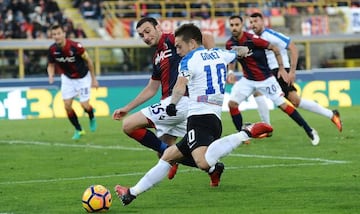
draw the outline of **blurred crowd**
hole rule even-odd
[[[148,2],[144,1],[126,0],[107,0],[109,1],[116,2],[115,8],[112,8],[115,12],[116,17],[121,18],[131,18],[149,16],[156,18],[170,18],[175,17],[180,18],[185,17],[206,19],[211,18],[213,8],[215,17],[225,17],[233,15],[245,15],[252,12],[255,9],[260,10],[266,16],[282,15],[286,14],[295,15],[306,13],[321,13],[321,12],[326,4],[313,0],[279,0],[257,1],[243,1],[235,3],[237,1],[191,0],[189,5],[190,7],[190,12],[186,10],[188,4],[184,1],[162,0]],[[332,5],[341,6],[360,6],[360,1],[337,1],[332,1]],[[240,14],[235,14],[236,12],[235,8],[241,8]],[[165,13],[162,13],[162,9],[165,9]]]
[[[49,38],[49,28],[52,23],[61,23],[65,27],[69,37],[82,38],[86,36],[81,26],[74,27],[73,22],[70,17],[66,17],[59,7],[57,2],[54,0],[0,0],[0,10],[1,14],[0,19],[0,39],[26,39]]]
[[[161,10],[162,6],[161,2],[165,3],[166,17],[180,17],[200,18],[207,19],[211,17],[211,6],[215,7],[215,17],[224,17],[234,15],[234,10],[230,9],[235,7],[248,8],[260,8],[265,16],[280,15],[280,10],[286,8],[285,12],[295,15],[301,13],[312,13],[319,9],[313,6],[305,7],[287,7],[292,3],[305,3],[314,2],[311,0],[299,0],[265,1],[264,5],[259,5],[253,1],[239,3],[234,6],[232,2],[226,1],[192,0],[190,4],[191,12],[187,14],[185,2],[168,0],[147,2],[145,1],[123,0],[109,0],[117,3],[114,9],[116,18],[134,18],[139,17],[139,12],[141,17],[150,16],[157,18],[163,17]],[[26,39],[49,38],[49,26],[53,23],[61,23],[65,28],[68,37],[75,38],[85,38],[87,37],[81,25],[75,27],[70,17],[66,17],[59,7],[56,0],[0,0],[0,39],[12,38],[17,39]],[[73,8],[77,8],[85,19],[89,19],[96,20],[101,28],[102,27],[103,11],[103,0],[72,0]],[[359,1],[351,1],[351,6],[359,6]]]

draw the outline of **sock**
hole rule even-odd
[[[258,96],[254,97],[258,107],[258,112],[260,117],[262,121],[268,124],[270,124],[270,118],[269,109],[267,105],[266,100],[264,95],[260,95],[262,96]]]
[[[76,130],[81,131],[82,129],[80,124],[78,120],[78,118],[75,111],[73,110],[69,111],[71,112],[67,112],[68,119],[69,119],[71,123],[75,128]]]
[[[288,104],[285,110],[282,110],[289,115],[299,126],[303,127],[306,132],[308,135],[310,134],[312,130],[305,120],[303,118],[296,110],[295,108],[289,105]]]
[[[238,108],[239,107],[233,108],[230,107],[229,110],[230,110],[230,114],[232,118],[232,120],[235,126],[238,131],[241,131],[243,122],[242,120],[242,116]]]
[[[240,145],[241,145],[243,141],[250,139],[248,135],[244,131],[240,131],[240,132],[223,137],[211,143],[207,150],[205,154],[205,158],[208,163],[210,167],[209,173],[211,171],[211,167],[215,165],[218,161],[221,158],[227,155]]]
[[[152,132],[147,129],[143,128],[139,128],[128,134],[130,137],[136,140],[143,145],[156,151],[162,154],[168,146],[168,145],[164,143]]]
[[[90,106],[89,109],[84,109],[85,111],[88,115],[90,120],[92,120],[94,117],[94,112],[92,106]]]
[[[157,184],[167,176],[167,174],[171,167],[171,165],[167,162],[161,159],[160,159],[157,164],[146,173],[139,181],[136,185],[130,188],[130,194],[136,196],[148,190],[154,186],[156,184]]]
[[[300,108],[322,115],[331,119],[333,115],[333,112],[330,110],[326,108],[325,108],[317,103],[316,102],[304,99],[301,99],[299,105]]]

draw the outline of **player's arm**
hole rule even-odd
[[[295,81],[296,74],[296,70],[298,59],[298,50],[294,42],[292,41],[291,41],[288,47],[288,49],[290,53],[290,64],[289,81],[290,81],[289,83],[293,84]]]
[[[179,76],[175,85],[173,89],[172,95],[171,102],[172,103],[176,105],[185,93],[186,91],[186,86],[188,82],[188,80],[187,78],[183,76]]]
[[[51,85],[54,81],[55,69],[55,65],[56,64],[52,63],[49,62],[47,66],[48,80]]]
[[[236,65],[236,61],[228,64],[227,80],[228,83],[233,84],[236,82],[236,76],[234,72],[235,70]]]
[[[177,108],[176,110],[176,105],[185,93],[186,92],[186,88],[188,81],[188,76],[186,75],[181,76],[179,75],[176,83],[173,89],[172,93],[171,100],[170,104],[166,107],[166,111],[169,116],[176,116]]]
[[[94,64],[92,60],[89,56],[87,52],[88,51],[84,51],[84,52],[81,56],[86,62],[90,72],[92,81],[92,87],[98,88],[99,85],[97,79],[96,80],[95,69]]]
[[[288,74],[285,69],[284,66],[281,54],[279,48],[275,45],[270,43],[267,49],[268,49],[273,51],[279,66],[278,77],[279,78],[281,77],[285,82],[289,83],[289,79]]]
[[[160,86],[161,82],[158,80],[156,80],[150,79],[146,87],[129,103],[125,106],[121,108],[115,110],[113,114],[113,119],[118,120],[122,119],[126,114],[135,108],[147,101],[151,98],[154,97],[158,90]]]

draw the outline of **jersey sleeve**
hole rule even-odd
[[[231,41],[232,40],[228,40],[225,45],[225,47],[227,50],[231,50],[231,48],[233,45]]]
[[[85,51],[85,49],[82,45],[81,43],[76,43],[75,46],[76,44],[76,48],[77,54],[81,56]]]
[[[236,59],[237,55],[236,51],[231,50],[217,49],[216,49],[220,54],[224,60],[227,64],[234,62]]]
[[[257,35],[253,35],[251,39],[255,47],[259,47],[262,48],[267,49],[270,44],[269,41],[262,39],[258,36]]]
[[[50,47],[48,51],[48,56],[47,56],[49,64],[50,63],[55,63],[55,59],[52,53],[52,47]]]
[[[189,60],[192,58],[188,55],[187,55],[180,61],[179,65],[179,69],[178,70],[179,74],[178,76],[184,77],[188,79],[190,79],[191,73],[191,72],[188,65],[189,65]]]
[[[270,29],[266,29],[264,33],[267,33],[265,39],[269,41],[274,44],[280,48],[288,49],[288,47],[291,41],[290,37],[287,36],[280,32]]]

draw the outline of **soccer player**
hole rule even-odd
[[[176,49],[174,43],[174,33],[163,33],[157,20],[151,17],[143,17],[137,24],[136,28],[137,32],[144,42],[150,47],[156,48],[153,58],[153,73],[146,87],[129,103],[123,107],[115,110],[113,114],[113,119],[118,120],[122,119],[132,110],[155,96],[161,86],[161,101],[157,103],[144,108],[140,111],[126,117],[123,121],[122,129],[128,136],[134,139],[143,145],[156,151],[161,155],[169,145],[173,145],[176,141],[177,137],[183,137],[186,132],[186,119],[188,108],[188,99],[187,92],[184,93],[178,104],[178,112],[176,116],[170,118],[165,112],[165,108],[170,102],[172,91],[176,81],[178,74],[177,68],[181,57],[176,53]],[[175,164],[169,175],[169,179],[172,179],[176,172],[177,168],[177,164]],[[210,46],[214,45],[210,35],[205,35]],[[186,164],[192,166],[196,166],[191,159]],[[156,135],[151,131],[147,128],[155,128]]]
[[[271,29],[265,27],[264,19],[261,13],[256,12],[250,15],[250,26],[253,32],[254,33],[262,38],[279,47],[283,62],[285,68],[289,75],[290,84],[286,83],[283,79],[277,78],[277,82],[278,81],[284,93],[286,98],[295,106],[324,116],[328,118],[336,125],[337,128],[341,133],[342,129],[342,122],[340,118],[339,110],[331,110],[323,107],[317,103],[311,100],[303,99],[299,97],[293,84],[295,82],[297,61],[298,59],[298,52],[296,46],[292,40],[287,36],[281,33]],[[274,52],[270,51],[265,51],[267,57],[268,65],[276,78],[278,71],[279,67],[275,57]],[[290,53],[290,61],[289,59],[288,50]],[[262,99],[258,97],[257,99]]]
[[[89,102],[90,97],[91,87],[97,88],[99,85],[95,75],[93,62],[83,46],[79,43],[65,38],[66,33],[61,25],[56,24],[50,27],[51,35],[55,42],[50,47],[48,53],[48,67],[47,65],[48,79],[51,85],[54,81],[55,72],[61,73],[61,91],[64,104],[67,115],[71,123],[75,128],[75,132],[72,139],[77,140],[81,138],[85,133],[80,124],[77,115],[72,107],[72,104],[75,97],[79,96],[79,100],[82,107],[89,117],[90,121],[90,130],[95,131],[97,127],[96,120],[94,116],[94,111]]]
[[[220,158],[228,153],[250,137],[257,137],[262,134],[267,132],[272,131],[272,127],[264,123],[259,123],[237,133],[224,138],[225,142],[220,139],[216,144],[215,148],[210,149],[211,153],[207,154],[208,147],[215,140],[220,138],[222,131],[221,116],[225,87],[227,64],[234,60],[237,55],[234,51],[221,50],[216,48],[208,50],[202,46],[202,35],[200,29],[192,24],[184,24],[175,31],[175,44],[178,54],[183,57],[179,65],[179,73],[176,84],[173,89],[173,92],[170,104],[166,107],[166,111],[169,116],[176,116],[178,112],[178,105],[188,87],[189,93],[188,106],[189,106],[187,126],[187,137],[183,138],[180,142],[167,148],[163,155],[156,165],[145,174],[136,185],[130,188],[116,185],[115,190],[123,205],[127,205],[133,201],[138,195],[148,190],[158,183],[164,178],[171,167],[171,163],[180,159],[185,156],[192,156],[198,167],[211,175],[217,181],[211,186],[218,186],[221,174],[223,172],[224,166],[216,161]],[[234,142],[229,143],[230,137]]]
[[[261,39],[257,35],[251,34],[242,30],[243,26],[243,21],[241,17],[236,15],[229,18],[229,19],[232,36],[226,43],[226,49],[231,49],[237,46],[245,46],[249,48],[248,54],[244,57],[238,59],[242,66],[244,75],[241,79],[234,84],[231,90],[230,99],[228,104],[233,122],[237,130],[241,130],[243,125],[242,116],[239,110],[239,104],[256,91],[258,91],[266,96],[273,101],[275,105],[279,107],[300,126],[304,128],[313,145],[317,145],[319,143],[320,139],[315,129],[311,128],[293,106],[287,104],[280,86],[276,79],[269,68],[265,52],[266,50],[273,51],[279,67],[277,78],[281,78],[286,82],[288,82],[288,74],[285,69],[279,49],[274,45],[265,40]],[[234,74],[229,74],[228,82],[233,83]]]

